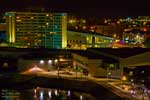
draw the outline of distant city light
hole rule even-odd
[[[105,20],[104,23],[107,23],[109,21]]]
[[[46,24],[47,25],[49,25],[48,21]]]
[[[140,72],[142,73],[143,74],[144,74],[144,70]]]
[[[70,22],[68,23],[72,24],[76,22],[76,20],[72,19],[68,21]]]

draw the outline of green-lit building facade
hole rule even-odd
[[[6,28],[7,42],[13,45],[13,46],[27,48],[37,47],[54,48],[65,48],[67,43],[66,42],[67,23],[67,14],[65,13],[50,13],[32,12],[6,12],[5,14],[6,20],[7,28]]]

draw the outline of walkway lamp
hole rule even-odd
[[[44,60],[40,60],[40,64],[44,64]]]
[[[52,60],[48,60],[48,64],[52,65],[50,64],[52,64]]]
[[[122,75],[122,87],[124,90],[124,84],[127,79],[128,78],[124,75],[123,77]]]

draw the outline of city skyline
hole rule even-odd
[[[145,1],[125,0],[58,0],[0,0],[1,7],[0,8],[0,76],[0,100],[32,100],[34,99],[47,100],[55,99],[72,100],[126,100],[124,99],[133,100],[150,100],[150,32],[150,3]]]
[[[23,11],[27,9],[25,8],[34,7],[42,7],[49,11],[60,12],[64,12],[76,14],[83,16],[94,16],[98,17],[115,16],[132,16],[145,15],[149,15],[150,7],[148,6],[149,2],[143,1],[142,3],[134,0],[130,1],[129,0],[119,1],[120,0],[114,1],[109,1],[89,0],[87,1],[83,0],[79,2],[80,1],[70,0],[50,0],[52,1],[46,0],[40,0],[36,1],[32,0],[26,0],[22,1],[18,0],[8,1],[10,0],[6,0],[4,1],[0,1],[1,7],[0,12],[2,15],[2,12],[9,11],[17,10]]]

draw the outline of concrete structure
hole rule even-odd
[[[68,64],[76,69],[78,68],[78,69],[86,75],[88,74],[89,75],[98,77],[102,77],[123,78],[121,77],[125,74],[124,71],[126,69],[133,69],[137,67],[141,67],[145,66],[149,67],[150,66],[150,62],[149,58],[150,54],[150,49],[142,48],[122,48],[118,49],[104,48],[90,48],[86,50],[71,50],[51,49],[30,49],[6,48],[1,48],[0,51],[0,57],[4,59],[0,59],[1,63],[1,67],[6,65],[7,62],[7,58],[12,59],[11,62],[13,59],[17,62],[17,66],[19,70],[24,70],[34,66],[35,64],[39,67],[44,68],[48,70],[50,67],[50,69],[54,66],[56,69],[57,65],[56,63],[55,65],[55,59],[58,59],[59,63],[59,65],[57,66],[63,67],[63,64]],[[7,68],[8,67],[12,65],[8,63]],[[51,60],[53,61],[48,61]]]
[[[122,78],[123,75],[125,75],[124,70],[124,69],[128,68],[129,69],[133,69],[140,66],[150,66],[149,55],[150,57],[150,50],[148,49],[137,48],[133,49],[129,48],[116,49],[106,48],[91,48],[90,50],[90,48],[83,52],[80,51],[80,52],[73,53],[73,56],[74,66],[79,66],[81,69],[89,71],[89,74],[93,76],[100,77],[107,77],[118,78]],[[130,73],[129,71],[128,75]]]
[[[120,78],[121,74],[121,71],[119,67],[119,63],[118,60],[112,57],[109,57],[108,55],[96,53],[92,52],[87,50],[88,51],[80,52],[82,51],[75,53],[73,53],[73,65],[76,66],[80,67],[80,69],[84,70],[82,71],[86,70],[87,71],[89,75],[97,77],[107,77]]]
[[[122,62],[126,67],[131,68],[131,69],[136,67],[137,66],[150,66],[150,58],[149,60],[150,55],[150,51],[148,51],[132,56],[129,57],[124,59]]]
[[[67,34],[67,43],[70,47],[72,49],[84,49],[92,47],[101,48],[103,48],[110,47],[113,41],[113,38],[109,37],[99,34],[91,33],[89,32],[85,33],[87,32],[82,32],[68,31]]]
[[[21,47],[25,48],[32,47],[36,47],[55,48],[65,48],[67,44],[66,41],[67,22],[67,17],[66,13],[60,13],[42,12],[6,12],[5,14],[6,18],[7,30],[6,28],[7,37],[7,41],[17,47]]]

